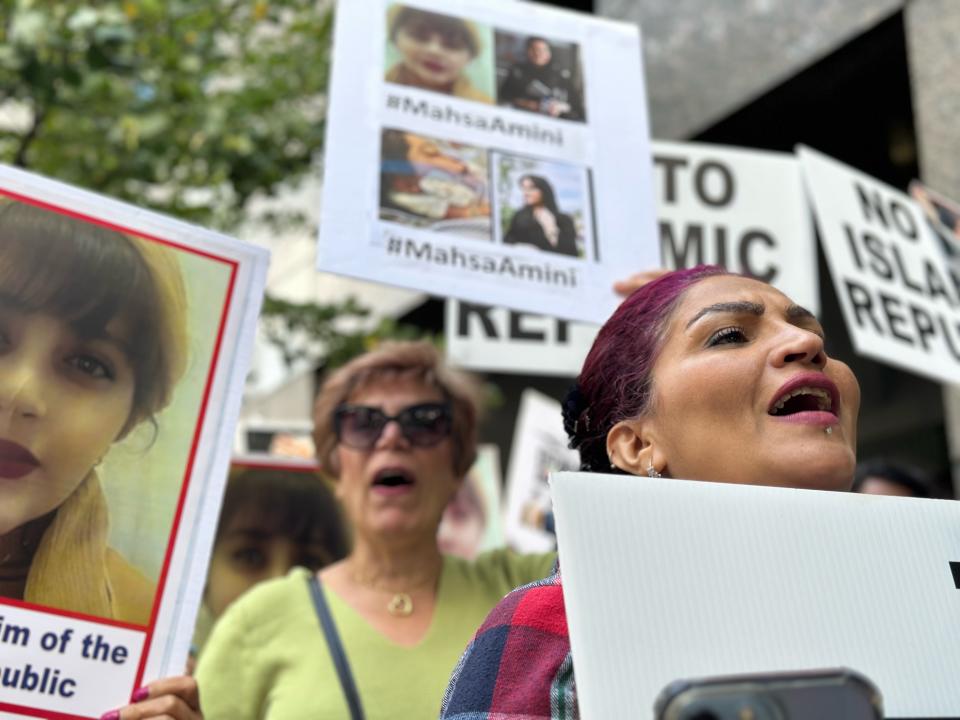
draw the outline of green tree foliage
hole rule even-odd
[[[271,195],[311,171],[323,140],[325,91],[328,75],[332,12],[316,0],[137,0],[94,2],[85,1],[0,0],[0,161],[209,226],[230,229],[244,218],[244,209],[255,194]]]
[[[263,309],[263,329],[268,341],[280,349],[288,366],[304,361],[312,365],[322,366],[328,371],[336,368],[358,355],[373,349],[385,340],[404,340],[427,339],[439,344],[439,338],[425,335],[420,328],[399,323],[387,317],[372,325],[368,321],[371,312],[351,297],[341,303],[326,304],[298,303],[267,297]]]

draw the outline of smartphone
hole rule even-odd
[[[883,720],[881,694],[865,676],[848,669],[825,670],[715,677],[672,682],[660,694],[655,705],[656,720]]]

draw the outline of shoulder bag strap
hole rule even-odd
[[[352,720],[364,720],[363,710],[344,649],[334,622],[320,585],[316,572],[311,574],[309,582],[312,600],[318,617],[349,708]]]

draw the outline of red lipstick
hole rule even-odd
[[[18,479],[28,474],[38,467],[40,463],[32,453],[24,447],[16,443],[0,439],[0,478],[9,479]]]
[[[770,401],[768,407],[768,414],[782,421],[826,427],[837,423],[840,412],[840,396],[838,388],[831,380],[821,373],[807,372],[795,375],[778,389]]]

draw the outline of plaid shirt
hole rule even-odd
[[[441,712],[441,720],[578,720],[579,714],[560,575],[558,569],[552,576],[513,590],[494,608],[472,641],[455,669],[444,697]]]

